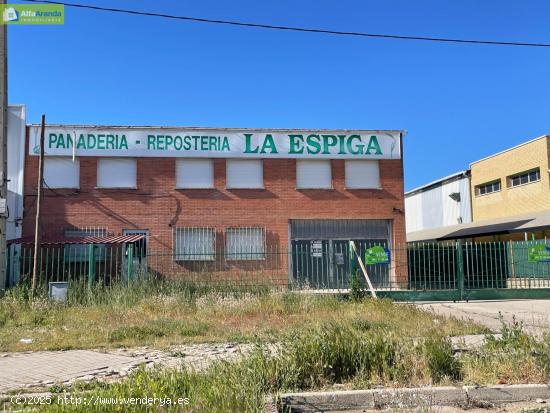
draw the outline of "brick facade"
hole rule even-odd
[[[265,189],[226,189],[226,159],[214,159],[215,189],[175,189],[175,168],[176,158],[137,158],[137,189],[96,189],[97,157],[80,157],[80,189],[44,189],[42,228],[44,236],[60,236],[67,227],[105,226],[113,234],[121,234],[124,229],[145,229],[150,231],[150,247],[154,250],[170,250],[172,246],[172,228],[179,226],[213,227],[218,231],[237,226],[261,226],[266,228],[267,244],[283,250],[289,247],[289,219],[392,219],[393,243],[405,243],[404,189],[402,160],[379,160],[381,190],[346,190],[344,184],[344,160],[332,160],[333,190],[296,190],[296,159],[263,159]],[[37,189],[38,157],[28,155],[28,147],[26,151],[24,182],[24,207],[23,236],[32,236],[34,229],[35,209]]]

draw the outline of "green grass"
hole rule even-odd
[[[266,288],[251,290],[205,288],[177,282],[143,281],[130,287],[116,286],[111,290],[73,286],[67,304],[53,303],[38,295],[31,304],[26,289],[13,290],[0,301],[0,349],[13,350],[132,346],[147,345],[166,349],[175,344],[201,342],[245,341],[257,344],[251,354],[232,362],[217,361],[205,370],[174,369],[170,370],[138,370],[125,380],[110,384],[96,382],[74,385],[70,394],[79,397],[100,397],[119,400],[132,397],[189,398],[189,405],[157,406],[150,411],[167,412],[261,412],[265,406],[265,397],[282,392],[332,388],[336,383],[350,389],[369,388],[380,385],[396,387],[453,384],[481,384],[547,382],[550,378],[550,339],[536,341],[524,333],[521,324],[503,325],[501,339],[488,339],[484,348],[457,358],[453,353],[448,336],[489,332],[475,324],[434,315],[407,304],[397,304],[387,300],[357,299],[353,300],[288,292],[273,292]],[[39,412],[143,412],[143,405],[64,405],[40,406]],[[30,346],[18,342],[21,337],[30,337],[35,340]],[[54,387],[56,394],[63,394],[64,388]]]
[[[273,353],[260,341],[252,354],[236,362],[218,362],[205,371],[173,370],[138,371],[124,381],[110,385],[98,384],[85,386],[82,392],[76,391],[75,395],[122,399],[147,396],[166,397],[188,397],[189,406],[170,407],[166,411],[224,412],[261,412],[264,408],[266,395],[286,391],[324,388],[336,383],[347,383],[353,387],[368,387],[376,384],[413,385],[450,381],[455,374],[455,364],[444,361],[452,357],[448,343],[433,334],[429,345],[403,337],[390,330],[376,329],[365,331],[346,325],[330,322],[287,335],[279,344],[277,352]],[[41,411],[79,412],[88,411],[93,412],[116,411],[142,412],[143,406],[118,408],[102,406],[56,406],[42,407]],[[442,363],[441,352],[447,352]],[[435,346],[440,352],[432,352]]]
[[[179,282],[147,280],[129,286],[117,285],[109,289],[98,287],[89,289],[84,285],[72,285],[69,290],[68,304],[59,304],[45,299],[43,291],[31,302],[24,287],[10,291],[0,302],[0,351],[51,350],[60,349],[129,347],[146,345],[164,349],[177,344],[205,342],[222,342],[279,341],[285,334],[300,333],[304,327],[330,322],[343,325],[352,324],[363,330],[389,329],[407,337],[424,336],[434,329],[445,335],[456,335],[482,333],[487,330],[473,324],[428,314],[411,305],[398,305],[386,300],[370,301],[356,301],[324,296],[315,296],[290,292],[274,292],[265,287],[252,289],[222,288],[210,288]],[[33,338],[33,344],[21,344],[20,338]]]
[[[546,335],[542,340],[538,340],[524,332],[522,323],[514,321],[510,324],[506,324],[502,319],[501,338],[487,337],[486,343],[480,351],[464,355],[461,360],[463,373],[468,384],[483,384],[487,383],[496,384],[527,383],[548,383],[550,379],[550,335]]]
[[[265,343],[258,341],[254,351],[242,359],[231,362],[216,362],[210,368],[200,371],[181,369],[147,371],[142,368],[123,381],[111,384],[94,382],[75,386],[71,394],[76,397],[91,397],[122,400],[133,397],[188,398],[190,404],[157,407],[151,411],[174,412],[182,411],[197,412],[264,412],[266,395],[275,396],[281,392],[326,389],[335,384],[343,384],[348,388],[368,388],[379,385],[396,387],[452,384],[456,385],[470,382],[472,368],[481,367],[477,363],[482,359],[487,371],[499,372],[498,364],[511,362],[517,355],[526,352],[533,358],[528,364],[516,363],[517,372],[525,374],[521,382],[550,378],[547,366],[550,339],[540,342],[532,341],[513,325],[515,339],[504,338],[488,343],[477,356],[454,357],[449,341],[436,330],[431,331],[426,337],[413,339],[402,335],[388,327],[364,328],[363,324],[343,324],[329,322],[301,329],[300,333],[291,333],[282,338],[275,352],[269,350]],[[143,412],[143,406],[107,406],[103,404],[84,406],[54,404],[40,407],[39,412]],[[491,381],[478,384],[495,384]]]

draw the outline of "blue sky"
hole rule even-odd
[[[519,143],[550,132],[550,48],[531,48],[461,45],[347,37],[240,28],[82,10],[67,8],[64,26],[9,26],[9,102],[27,104],[29,122],[38,122],[42,112],[50,123],[313,128],[407,129],[404,151],[406,190],[467,167],[470,162]],[[83,3],[201,17],[379,33],[550,43],[550,2],[527,0],[292,0],[174,1],[72,0]]]

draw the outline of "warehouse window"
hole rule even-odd
[[[228,189],[263,189],[264,186],[263,181],[263,164],[262,160],[251,159],[253,160],[245,159],[227,159],[226,167],[227,183],[226,185]]]
[[[347,189],[380,189],[380,183],[379,162],[376,160],[345,160],[345,185]]]
[[[200,227],[179,227],[174,229],[174,241],[175,259],[179,261],[211,261],[215,259],[216,234],[214,228]]]
[[[296,184],[298,189],[332,189],[331,160],[296,160],[296,178],[297,182]]]
[[[514,175],[508,177],[508,186],[513,187],[522,185],[535,182],[540,181],[540,169],[538,168],[533,170]]]
[[[186,189],[201,188],[209,189],[214,187],[214,168],[212,159],[178,159],[176,162],[176,188]]]
[[[46,157],[44,160],[44,173],[43,177],[44,181],[44,187],[49,188],[79,188],[80,172],[80,164],[78,158],[73,159],[69,157]]]
[[[137,163],[136,159],[128,158],[102,158],[98,160],[97,167],[97,188],[137,188]]]
[[[489,194],[495,192],[497,192],[501,190],[501,182],[500,180],[496,180],[491,182],[476,186],[475,188],[477,196]]]
[[[265,258],[265,229],[258,227],[242,227],[238,228],[228,228],[225,233],[226,249],[225,255],[227,260],[259,260]]]

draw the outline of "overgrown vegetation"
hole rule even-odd
[[[149,345],[161,348],[177,344],[196,342],[250,342],[260,340],[267,342],[278,341],[288,334],[303,332],[304,327],[328,323],[344,325],[353,324],[365,330],[390,330],[405,337],[425,336],[436,329],[444,335],[474,334],[486,331],[470,323],[439,317],[419,310],[413,306],[394,304],[386,300],[348,300],[336,297],[318,296],[292,292],[277,292],[265,287],[245,288],[216,288],[181,282],[154,280],[143,280],[130,285],[116,285],[109,288],[95,287],[90,289],[84,284],[74,284],[69,287],[68,303],[64,304],[56,303],[46,299],[45,291],[40,291],[31,303],[26,287],[10,290],[0,301],[0,351],[112,347]],[[21,337],[34,339],[31,344],[20,343]]]
[[[347,383],[352,387],[367,387],[378,384],[407,385],[419,385],[433,382],[437,383],[452,379],[454,366],[441,362],[441,354],[432,352],[434,347],[449,353],[445,355],[452,358],[452,352],[444,342],[435,345],[437,340],[443,340],[434,335],[427,346],[383,328],[364,329],[329,322],[298,333],[289,334],[277,346],[277,350],[273,351],[260,342],[250,355],[236,362],[219,362],[201,373],[188,370],[139,370],[127,380],[107,386],[98,383],[91,393],[89,384],[84,388],[87,392],[76,391],[75,396],[91,397],[121,400],[148,395],[164,398],[188,397],[189,406],[174,406],[167,411],[222,412],[263,412],[266,395],[285,391],[323,388],[336,383]],[[77,412],[84,411],[123,411],[111,406],[56,406],[44,407],[45,411]],[[126,406],[124,411],[143,412],[143,406]]]
[[[125,400],[147,396],[175,400],[179,397],[188,398],[189,404],[153,408],[152,411],[233,412],[262,412],[265,408],[266,396],[288,391],[298,391],[327,388],[335,384],[343,384],[349,388],[367,388],[379,385],[394,387],[468,383],[472,380],[471,374],[481,360],[485,363],[484,368],[491,374],[499,374],[499,363],[510,363],[518,352],[524,352],[527,341],[537,350],[530,353],[530,363],[516,364],[518,376],[510,382],[525,382],[549,378],[545,363],[549,353],[548,340],[538,343],[525,336],[518,326],[502,327],[514,329],[513,337],[520,338],[510,341],[506,338],[490,341],[475,355],[456,357],[448,340],[433,329],[426,337],[413,339],[402,335],[383,325],[371,325],[360,322],[343,325],[331,321],[304,329],[301,333],[294,332],[286,335],[276,347],[276,351],[259,340],[253,352],[240,360],[231,362],[217,362],[204,371],[178,370],[139,370],[124,381],[108,385],[103,383],[87,384],[73,389],[72,396],[98,400]],[[144,411],[144,406],[80,405],[41,406],[41,411],[80,412],[139,412]],[[483,384],[494,384],[498,376],[489,375]]]
[[[355,271],[351,273],[350,278],[350,286],[349,293],[350,299],[354,301],[359,301],[366,297],[366,292],[359,278],[358,270]]]
[[[43,411],[89,412],[142,412],[145,407],[140,404],[130,405],[122,403],[129,398],[157,397],[165,401],[187,398],[190,404],[155,405],[151,411],[235,412],[261,412],[265,406],[265,397],[282,392],[329,388],[336,384],[349,388],[369,388],[375,386],[421,386],[431,384],[481,384],[547,382],[550,377],[550,337],[539,342],[525,334],[520,323],[503,324],[501,338],[488,337],[482,349],[456,357],[448,336],[489,332],[471,323],[440,317],[412,306],[358,296],[348,300],[331,296],[271,291],[267,288],[249,289],[203,287],[187,283],[144,280],[130,286],[122,285],[106,289],[72,285],[67,304],[51,302],[42,295],[30,302],[25,288],[12,290],[0,302],[0,345],[2,350],[43,349],[152,345],[158,347],[168,347],[173,344],[207,341],[248,341],[256,344],[253,352],[236,361],[218,361],[205,370],[139,370],[123,381],[111,384],[96,382],[75,385],[71,390],[72,397],[103,398],[102,402],[89,405],[65,403],[39,407]],[[55,395],[63,396],[67,389],[55,386]],[[33,344],[19,343],[21,337],[33,338]]]
[[[502,384],[531,382],[546,383],[550,382],[550,335],[546,335],[543,339],[538,339],[525,333],[522,323],[515,320],[508,325],[501,317],[501,333],[500,337],[486,336],[486,343],[479,351],[464,355],[461,359],[463,372],[469,384],[481,384],[485,383]]]

